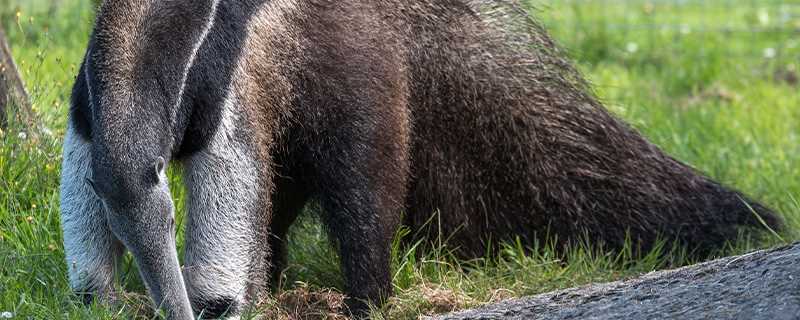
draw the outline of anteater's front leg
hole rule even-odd
[[[408,176],[407,126],[402,116],[383,115],[386,117],[374,118],[361,122],[358,118],[352,123],[340,122],[325,140],[325,145],[318,149],[321,153],[317,158],[319,188],[324,221],[335,241],[339,251],[342,269],[346,283],[346,292],[349,297],[348,306],[355,315],[364,316],[369,302],[379,306],[392,294],[390,262],[391,241],[399,224]]]
[[[114,277],[117,260],[123,251],[123,246],[114,236],[108,226],[106,212],[100,199],[93,191],[88,181],[92,162],[91,157],[91,145],[89,141],[80,136],[70,121],[67,131],[63,148],[63,159],[60,192],[61,220],[64,237],[64,242],[70,285],[74,291],[84,297],[85,302],[89,303],[94,295],[107,301],[114,298]]]
[[[263,165],[265,159],[258,159],[247,138],[240,136],[234,126],[238,121],[233,113],[227,110],[221,124],[207,148],[192,156],[186,161],[185,180],[189,194],[184,273],[188,293],[195,312],[206,318],[237,315],[245,304],[255,300],[266,290],[268,266],[267,228],[269,221],[269,205],[270,183]]]

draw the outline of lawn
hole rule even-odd
[[[800,238],[800,140],[800,1],[666,0],[639,1],[583,0],[530,0],[524,3],[567,49],[608,108],[626,120],[670,154],[694,166],[718,180],[739,189],[783,213],[790,230],[765,242],[743,241],[732,246],[730,254]],[[0,315],[7,312],[19,319],[150,318],[143,287],[128,256],[122,269],[121,284],[129,293],[119,305],[85,307],[69,290],[59,225],[58,192],[61,150],[71,85],[93,22],[92,0],[0,0],[0,22],[7,32],[43,129],[38,136],[18,125],[0,133]],[[498,259],[459,262],[449,257],[444,249],[418,256],[412,248],[394,247],[395,296],[383,309],[374,311],[375,318],[416,319],[418,315],[445,311],[592,282],[618,279],[685,262],[680,256],[652,254],[635,257],[625,254],[599,254],[577,248],[560,256],[545,244],[531,256],[513,243],[503,247]],[[308,318],[338,318],[327,312],[338,307],[342,282],[336,257],[311,213],[293,230],[289,266],[279,292],[257,310],[275,316],[313,312]],[[184,197],[177,170],[171,170],[172,187],[180,216],[185,212],[180,200]]]

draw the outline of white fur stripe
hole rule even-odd
[[[89,115],[90,119],[88,119],[91,123],[94,112],[94,104],[93,89],[91,85],[89,74],[90,62],[92,52],[90,48],[86,54],[84,62],[84,71],[83,75],[86,83],[88,94],[88,106],[91,111]],[[80,80],[75,80],[78,81]]]
[[[189,73],[195,62],[197,54],[199,50],[205,42],[211,29],[213,28],[215,21],[219,0],[213,0],[211,11],[208,16],[203,30],[200,36],[195,43],[186,64],[182,77],[180,87],[175,105],[173,109],[173,115],[172,119],[176,119],[175,115],[181,106]]]

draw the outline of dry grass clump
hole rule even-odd
[[[260,317],[264,319],[289,320],[346,320],[350,319],[347,315],[347,308],[345,301],[346,296],[329,288],[322,289],[312,288],[308,285],[300,282],[297,287],[290,290],[283,291],[261,303],[259,309]]]

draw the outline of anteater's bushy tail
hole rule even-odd
[[[703,218],[693,220],[694,225],[688,223],[682,228],[665,228],[666,231],[681,232],[676,234],[664,234],[669,238],[677,239],[679,243],[690,249],[694,249],[696,254],[702,256],[713,252],[723,244],[735,241],[742,232],[754,233],[760,236],[777,232],[783,230],[784,224],[782,218],[771,209],[761,203],[754,201],[737,191],[732,190],[707,179],[696,195],[688,195],[686,201],[693,202],[697,215]],[[681,221],[675,221],[682,227]]]
[[[619,248],[629,239],[642,250],[652,248],[661,238],[668,243],[679,243],[700,254],[709,253],[736,239],[742,229],[781,229],[781,219],[769,209],[713,181],[664,153],[606,110],[545,31],[518,8],[515,1],[467,1],[471,7],[441,9],[434,15],[409,16],[415,33],[405,37],[418,40],[412,43],[410,102],[413,108],[412,180],[406,223],[419,230],[429,221],[434,224],[429,235],[447,239],[466,257],[483,256],[487,244],[519,237],[526,243],[556,238],[565,245],[587,235],[590,242]],[[429,219],[434,212],[440,214],[433,220]],[[431,3],[430,11],[439,10]]]

